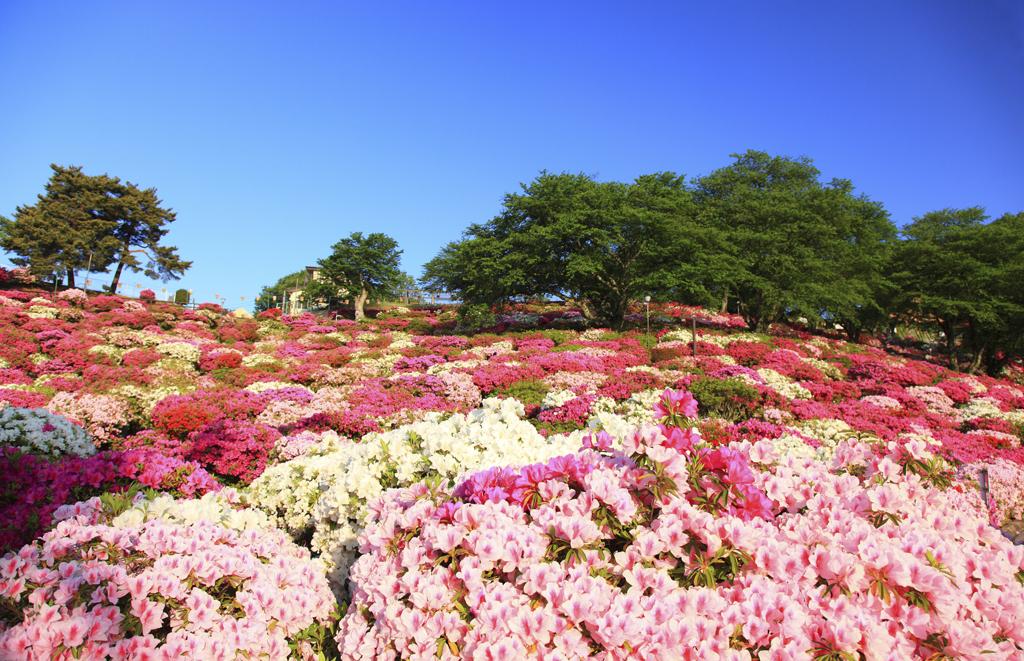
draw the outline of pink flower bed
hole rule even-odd
[[[506,334],[445,335],[456,322],[452,312],[421,311],[359,323],[272,311],[244,320],[210,304],[193,311],[155,300],[4,290],[0,312],[0,406],[43,407],[83,425],[101,452],[90,458],[38,456],[0,447],[0,552],[22,548],[0,567],[0,658],[178,656],[203,658],[246,653],[310,658],[335,631],[327,631],[316,580],[283,598],[264,582],[252,597],[264,610],[247,629],[233,571],[250,571],[265,544],[278,544],[295,567],[315,566],[292,543],[277,535],[155,521],[119,530],[92,505],[78,505],[61,524],[60,506],[138,485],[187,498],[249,484],[270,469],[312,502],[330,485],[332,452],[407,423],[473,411],[485,397],[521,398],[529,423],[545,437],[569,432],[581,451],[540,463],[477,469],[457,484],[401,482],[402,462],[381,483],[402,485],[374,503],[348,587],[352,602],[336,636],[343,657],[612,658],[758,658],[767,659],[1012,658],[1023,653],[1022,554],[991,527],[1024,517],[1024,387],[1010,380],[960,374],[935,364],[776,325],[769,337],[743,333],[737,318],[668,303],[650,306],[660,342],[637,331],[589,330],[573,310],[516,306],[498,319]],[[164,581],[156,594],[84,599],[81,590],[137,580],[142,574]],[[165,568],[195,561],[219,562],[204,587]],[[976,477],[988,470],[991,506],[981,503]],[[141,621],[157,622],[148,601],[161,604],[160,625],[143,631]],[[697,357],[687,339],[692,318],[698,319]],[[186,613],[202,612],[202,627],[186,624]],[[652,425],[648,404],[664,389]],[[607,433],[581,433],[608,420]]]
[[[859,443],[844,444],[831,468],[815,462],[778,461],[768,440],[743,448],[707,448],[684,422],[682,406],[666,396],[661,426],[638,431],[622,452],[608,451],[606,441],[595,439],[590,450],[518,470],[495,469],[472,477],[452,493],[425,483],[387,493],[378,503],[361,541],[363,555],[352,568],[353,602],[339,627],[338,640],[343,659],[430,655],[452,658],[643,658],[675,650],[681,659],[740,658],[743,652],[767,658],[1011,658],[1024,642],[1024,548],[1014,547],[984,520],[958,490],[934,488],[930,456],[920,444],[887,456]]]
[[[306,552],[277,531],[235,531],[207,522],[181,526],[157,520],[121,528],[106,520],[96,499],[62,511],[63,520],[40,540],[0,560],[0,600],[17,611],[0,610],[0,657],[21,659],[266,658],[285,658],[295,653],[312,659],[315,652],[311,629],[328,624],[335,604],[322,572]]]

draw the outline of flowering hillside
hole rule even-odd
[[[966,375],[876,348],[784,329],[769,335],[749,333],[738,318],[680,306],[655,307],[656,334],[585,329],[581,317],[556,308],[511,310],[487,334],[455,335],[452,315],[402,311],[360,323],[267,311],[255,319],[206,304],[195,310],[110,296],[6,290],[0,301],[0,659],[100,658],[622,658],[765,659],[1024,658],[1024,549],[999,531],[1024,518],[1024,387],[1010,380]]]

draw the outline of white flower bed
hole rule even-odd
[[[230,488],[215,492],[211,492],[198,499],[177,499],[172,496],[164,494],[151,499],[139,499],[128,509],[113,519],[112,524],[117,527],[136,527],[147,521],[158,520],[181,525],[190,525],[202,521],[212,522],[223,527],[238,531],[255,530],[271,530],[275,527],[270,518],[261,510],[241,506],[238,492]]]
[[[432,477],[453,486],[462,475],[495,465],[508,466],[527,465],[578,450],[579,439],[556,435],[546,439],[525,419],[523,406],[517,400],[509,399],[485,399],[481,407],[467,414],[456,414],[446,418],[438,413],[430,413],[426,419],[385,433],[368,434],[358,444],[348,441],[332,442],[325,433],[319,447],[297,458],[268,468],[248,489],[246,499],[269,514],[278,525],[297,536],[312,530],[312,548],[328,563],[335,588],[342,586],[358,548],[357,539],[369,515],[371,503],[388,488],[404,486]]]
[[[83,457],[94,454],[96,449],[87,432],[84,428],[59,415],[54,414],[42,408],[24,408],[8,406],[0,410],[0,446],[14,447],[29,452],[53,456],[72,455]]]

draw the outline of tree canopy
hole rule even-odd
[[[893,278],[900,291],[894,302],[897,311],[919,323],[933,324],[943,331],[952,367],[958,367],[963,354],[969,354],[969,368],[976,369],[984,365],[993,374],[1013,355],[1020,355],[1024,349],[1024,242],[1024,213],[1007,214],[991,222],[981,207],[945,209],[930,212],[914,219],[902,232],[905,240],[901,242],[892,260]]]
[[[825,316],[861,324],[877,309],[876,299],[886,283],[882,274],[888,248],[897,234],[882,205],[854,193],[851,182],[839,179],[823,184],[809,159],[789,159],[752,151],[734,156],[735,162],[687,185],[683,176],[667,172],[641,176],[631,183],[598,182],[585,175],[543,173],[518,193],[505,196],[501,212],[487,223],[470,226],[462,240],[449,244],[424,267],[424,284],[452,291],[468,302],[494,305],[529,297],[548,297],[577,302],[585,314],[619,326],[631,303],[648,296],[704,303],[733,300],[752,327],[762,328],[789,315]]]
[[[586,315],[620,325],[630,301],[646,294],[662,293],[692,277],[693,268],[676,257],[695,248],[692,199],[682,177],[668,172],[642,176],[630,184],[598,182],[585,174],[542,174],[518,193],[506,195],[501,213],[485,224],[470,226],[462,240],[448,244],[439,255],[425,266],[423,282],[427,287],[455,292],[466,302],[494,304],[532,297],[549,297],[578,303]]]
[[[179,278],[192,265],[178,256],[176,248],[161,243],[176,215],[162,206],[154,188],[141,189],[136,185],[108,175],[86,175],[80,166],[62,166],[53,164],[51,177],[34,205],[17,207],[12,219],[0,218],[0,247],[15,255],[11,260],[39,276],[66,275],[68,286],[75,286],[75,271],[83,269],[93,272],[107,272],[113,265],[116,269],[109,289],[115,292],[124,269],[143,271],[147,277],[167,280]]]
[[[854,192],[852,182],[840,178],[821,184],[820,173],[807,158],[774,157],[762,152],[750,151],[735,155],[733,163],[697,180],[695,192],[700,228],[718,235],[716,245],[721,251],[706,274],[709,287],[736,298],[738,309],[752,327],[763,329],[771,323],[793,315],[829,318],[860,325],[877,307],[877,294],[885,287],[884,272],[888,247],[896,240],[896,230],[882,205]]]
[[[393,238],[382,233],[372,233],[365,235],[361,232],[355,232],[335,243],[328,257],[318,260],[321,271],[318,279],[310,283],[306,295],[312,300],[334,295],[350,298],[353,302],[356,320],[364,318],[366,301],[372,297],[378,300],[395,294],[405,281],[400,266],[401,249]]]
[[[259,312],[281,306],[287,291],[291,289],[301,288],[305,286],[310,275],[304,269],[282,276],[274,284],[263,287],[254,302],[255,311]]]

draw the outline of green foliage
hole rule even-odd
[[[896,231],[882,205],[854,193],[852,184],[842,178],[823,183],[810,160],[775,157],[752,150],[735,156],[734,163],[697,180],[691,189],[680,175],[666,172],[641,176],[631,183],[599,182],[585,175],[542,173],[519,193],[506,195],[501,212],[488,222],[469,226],[462,240],[449,244],[424,267],[424,285],[455,292],[466,302],[493,304],[539,297],[575,302],[587,316],[620,327],[631,303],[649,294],[655,300],[673,300],[716,305],[733,301],[751,326],[759,329],[792,315],[844,323],[855,335],[863,328],[875,329],[886,321],[885,303],[895,290],[885,275]]]
[[[645,175],[630,183],[598,182],[583,174],[552,174],[544,172],[519,193],[506,195],[501,213],[486,223],[469,227],[462,240],[448,245],[424,267],[424,286],[454,292],[465,302],[489,304],[540,297],[577,302],[586,316],[620,326],[630,303],[646,294],[664,293],[687,286],[699,268],[695,260],[679,260],[681,254],[697,255],[691,196],[682,177],[671,173]]]
[[[641,346],[649,352],[658,344],[658,337],[652,334],[640,333],[629,334],[628,338],[635,340]]]
[[[111,290],[116,290],[123,271],[143,272],[147,278],[178,279],[192,264],[180,258],[175,247],[161,244],[176,216],[174,212],[163,207],[154,188],[141,189],[136,185],[108,175],[85,175],[80,166],[61,166],[53,164],[51,177],[35,205],[17,207],[13,219],[0,218],[0,247],[16,256],[11,261],[27,267],[35,274],[66,273],[68,286],[75,286],[74,272],[84,268],[97,272],[104,272],[116,264]]]
[[[420,318],[411,318],[405,329],[406,332],[418,335],[430,335],[433,331],[433,327],[427,320]]]
[[[738,309],[752,328],[762,329],[788,315],[848,320],[863,323],[877,313],[877,299],[887,287],[883,274],[888,246],[896,240],[896,231],[882,205],[854,194],[851,182],[837,178],[823,185],[819,180],[819,172],[808,158],[773,157],[763,152],[749,151],[734,155],[734,163],[697,180],[696,198],[700,224],[716,236],[715,256],[706,275],[708,291],[722,291],[738,300]]]
[[[582,425],[569,421],[554,421],[546,422],[531,418],[530,423],[540,432],[548,435],[557,434],[567,434],[582,428]]]
[[[174,298],[174,302],[179,305],[188,305],[191,301],[191,295],[189,291],[182,288],[180,288],[175,291]]]
[[[691,556],[690,562],[680,562],[669,570],[669,576],[684,588],[701,587],[712,589],[723,583],[727,583],[735,579],[744,567],[752,561],[752,557],[746,552],[724,544],[711,554],[703,543],[691,541],[688,546]]]
[[[541,380],[530,380],[525,380],[517,381],[504,388],[498,390],[497,393],[508,397],[514,398],[526,405],[540,405],[550,390]]]
[[[350,299],[354,302],[356,320],[364,318],[364,305],[369,298],[380,300],[394,296],[405,281],[400,266],[400,257],[402,253],[394,239],[382,233],[371,233],[365,236],[360,232],[355,232],[333,245],[331,255],[318,261],[321,268],[320,278],[312,283],[307,295],[314,299],[331,297],[333,293]]]
[[[760,404],[760,395],[755,387],[737,378],[719,379],[711,377],[699,377],[691,382],[688,389],[700,404],[701,417],[720,417],[735,423],[743,421],[755,416]]]
[[[128,489],[120,492],[108,492],[104,493],[99,496],[104,512],[113,518],[121,514],[131,508],[137,497],[141,496],[150,501],[160,495],[160,492],[136,483],[131,485]]]
[[[930,212],[917,218],[902,231],[906,239],[900,244],[893,262],[893,279],[899,287],[894,306],[911,323],[930,325],[943,333],[952,366],[977,370],[984,366],[990,373],[997,374],[1010,358],[1024,354],[1024,243],[1024,213],[1005,215],[989,223],[983,209],[974,207],[965,209],[947,209]]]
[[[457,316],[457,330],[464,332],[472,332],[483,328],[487,328],[495,325],[497,321],[497,317],[491,309],[489,305],[477,303],[465,303],[459,306]]]
[[[575,338],[576,334],[568,331],[556,329],[545,329],[540,332],[541,335],[550,339],[554,342],[556,346],[564,344]]]
[[[276,307],[281,307],[286,296],[286,291],[306,286],[309,276],[306,270],[301,270],[286,275],[277,280],[277,282],[271,285],[264,286],[255,300],[255,312],[261,312]]]

